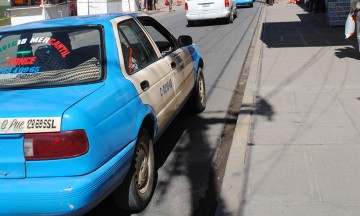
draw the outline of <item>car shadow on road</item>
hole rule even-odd
[[[212,161],[215,156],[215,152],[216,147],[209,143],[207,132],[210,127],[207,125],[218,124],[224,124],[227,119],[222,119],[204,118],[199,115],[191,114],[188,109],[184,108],[163,135],[158,141],[154,148],[155,154],[155,164],[158,171],[161,169],[159,176],[169,176],[164,179],[160,179],[157,183],[156,190],[158,195],[165,195],[169,193],[170,188],[168,184],[167,178],[176,178],[183,176],[187,178],[191,189],[187,190],[192,192],[191,197],[191,205],[194,212],[200,207],[200,203],[203,196],[207,191],[215,191],[212,183],[213,173]],[[151,205],[156,205],[156,201],[153,199]],[[141,215],[146,215],[146,211]],[[214,193],[211,197],[215,197]]]
[[[158,206],[158,202],[170,193],[173,187],[168,186],[172,182],[174,178],[187,177],[191,189],[187,190],[193,192],[190,196],[192,209],[196,210],[200,206],[199,202],[207,191],[216,192],[212,180],[214,172],[211,165],[216,151],[216,146],[211,146],[207,138],[206,131],[208,131],[208,125],[215,124],[225,124],[226,119],[203,118],[199,115],[191,114],[187,107],[183,107],[186,109],[181,110],[179,114],[169,126],[163,135],[159,139],[154,146],[155,160],[155,183],[154,194],[147,208],[140,212],[130,212],[119,209],[110,195],[93,210],[84,216],[97,216],[104,215],[104,209],[108,210],[107,215],[111,216],[120,215],[128,216],[133,215],[144,215],[153,214],[153,206]],[[215,204],[209,211],[215,211]],[[216,197],[216,194],[211,194],[211,198]],[[171,182],[167,179],[172,179]]]
[[[111,216],[119,216],[117,215],[125,216],[129,216],[133,213],[131,212],[119,209],[113,199],[112,195],[110,195],[106,198],[99,204],[93,209],[89,212],[84,215],[85,216],[104,216],[102,215]]]

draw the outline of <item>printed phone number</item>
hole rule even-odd
[[[5,74],[14,73],[14,74],[19,73],[35,73],[40,71],[40,67],[38,66],[35,66],[31,67],[24,67],[8,68],[0,68],[0,72],[1,74]]]

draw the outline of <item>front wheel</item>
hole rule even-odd
[[[123,182],[113,193],[113,197],[116,203],[121,209],[139,211],[143,210],[147,205],[150,202],[154,187],[154,154],[152,141],[147,130],[143,128],[141,128],[138,135],[135,152],[131,166],[129,172],[125,178]]]
[[[201,67],[199,67],[198,71],[198,75],[195,87],[190,98],[190,108],[192,112],[196,113],[200,113],[205,110],[206,106],[206,101],[205,82],[204,75]]]

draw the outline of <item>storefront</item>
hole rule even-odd
[[[100,14],[114,13],[127,12],[134,12],[139,11],[139,9],[138,0],[77,0],[77,15],[81,15]]]
[[[344,26],[348,15],[350,11],[350,0],[325,0],[325,1],[327,8],[327,20],[328,24],[330,27],[337,26]]]
[[[6,10],[7,17],[10,17],[11,21],[11,25],[16,25],[33,21],[57,18],[68,16],[95,14],[127,12],[134,12],[139,11],[138,0],[11,0],[11,6],[8,6]],[[0,0],[1,1],[6,1],[8,0]]]
[[[6,11],[9,7],[10,9],[11,4],[8,0],[0,0],[0,18],[5,18],[6,16]]]
[[[6,10],[7,15],[11,20],[11,25],[16,25],[30,22],[34,21],[50,19],[64,17],[69,16],[76,12],[70,10],[70,4],[65,1],[67,0],[12,0],[12,6]]]

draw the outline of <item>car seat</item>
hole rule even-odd
[[[53,46],[49,45],[43,45],[45,46],[41,46],[36,49],[34,55],[36,58],[34,65],[36,66],[40,66],[40,71],[59,70],[63,69],[67,69],[69,65],[68,64],[67,60],[63,57],[61,55],[58,50],[56,50]]]

